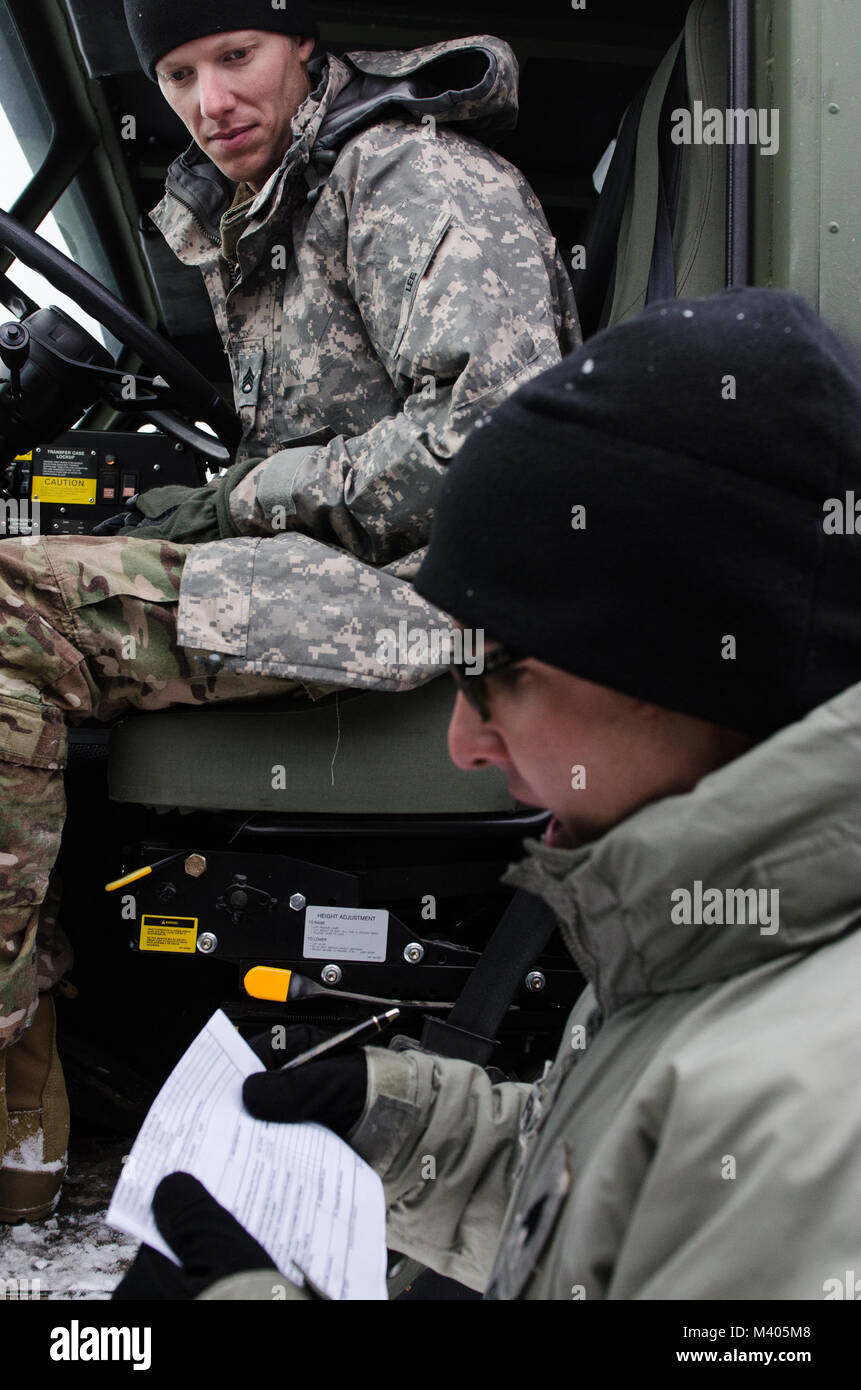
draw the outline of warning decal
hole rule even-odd
[[[153,951],[193,953],[196,949],[198,918],[150,914],[144,914],[141,919],[140,949]]]
[[[72,502],[82,504],[96,504],[96,479],[87,477],[59,476],[35,476],[32,481],[32,499],[41,503]]]
[[[35,470],[32,480],[32,499],[41,503],[71,503],[89,505],[96,505],[96,477],[89,475],[97,470],[95,452],[84,448],[75,448],[51,445],[36,449],[34,458]]]

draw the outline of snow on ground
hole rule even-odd
[[[53,1300],[107,1300],[137,1252],[137,1241],[105,1225],[103,1218],[132,1140],[111,1138],[107,1140],[86,1137],[72,1142],[69,1171],[58,1207],[50,1218],[34,1224],[0,1225],[0,1280],[18,1279],[21,1296],[26,1292],[19,1282],[26,1279],[28,1293],[37,1281],[38,1297]],[[0,1284],[9,1298],[9,1284]]]

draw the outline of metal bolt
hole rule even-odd
[[[213,933],[205,932],[198,937],[197,944],[197,950],[203,953],[212,953],[217,947],[217,938]]]
[[[831,102],[828,107],[829,112],[832,114],[838,114],[840,110],[839,104],[835,102]]]
[[[157,463],[156,462],[153,466],[153,472],[161,471],[161,465]]]
[[[306,904],[306,898],[299,892],[291,894],[289,901],[289,905],[294,911],[299,912],[305,908]]]
[[[342,972],[340,968],[337,964],[328,964],[322,969],[321,976],[323,982],[329,985],[336,985],[342,980]]]
[[[829,232],[834,233],[838,233],[840,229],[837,222],[833,221],[829,223]]]
[[[201,855],[194,853],[189,856],[184,862],[184,867],[186,874],[195,877],[201,876],[206,870],[206,859]]]
[[[526,988],[531,992],[537,993],[543,991],[547,982],[542,972],[536,970],[528,973],[525,980]]]
[[[403,955],[405,960],[409,963],[419,963],[423,958],[425,953],[424,948],[419,942],[410,942],[404,949]]]

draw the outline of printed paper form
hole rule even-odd
[[[317,1124],[278,1124],[256,1120],[243,1109],[241,1086],[247,1075],[266,1069],[219,1009],[189,1047],[156,1097],[126,1162],[106,1217],[108,1224],[134,1236],[173,1259],[173,1253],[158,1231],[151,1210],[152,1195],[162,1178],[178,1170],[196,1176],[266,1250],[282,1274],[301,1286],[303,1272],[331,1299],[386,1299],[385,1205],[382,1184],[377,1174],[338,1137]]]

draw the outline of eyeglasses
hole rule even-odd
[[[478,713],[483,722],[489,722],[491,715],[485,681],[486,676],[497,673],[526,659],[523,655],[513,653],[499,645],[484,657],[483,669],[480,673],[470,671],[464,662],[450,664],[452,677],[459,692],[463,694],[469,703]]]

